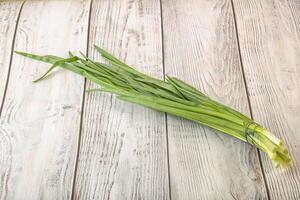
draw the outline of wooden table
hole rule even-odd
[[[189,199],[270,199],[287,200],[300,199],[300,0],[114,0],[46,1],[3,1],[0,5],[0,199]],[[45,54],[67,55],[67,50],[76,51],[80,50],[96,60],[100,56],[94,51],[93,44],[101,46],[140,70],[159,78],[169,75],[178,77],[192,84],[210,96],[251,116],[285,141],[293,158],[293,166],[287,170],[274,168],[266,155],[249,145],[228,136],[183,119],[120,101],[110,94],[84,92],[97,86],[77,75],[60,69],[47,79],[36,84],[32,83],[33,79],[41,75],[50,66],[13,54],[14,50]]]

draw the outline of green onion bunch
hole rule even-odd
[[[116,94],[119,99],[151,108],[159,111],[168,113],[185,118],[217,130],[232,136],[255,146],[268,155],[271,159],[275,167],[282,166],[289,166],[291,159],[287,149],[282,141],[275,136],[262,126],[256,123],[249,117],[241,113],[210,98],[190,85],[176,78],[167,76],[164,81],[149,76],[140,72],[129,66],[99,47],[95,46],[96,50],[100,53],[105,62],[102,63],[93,61],[80,52],[81,56],[76,56],[69,52],[69,57],[65,58],[49,55],[42,56],[21,52],[16,53],[29,58],[53,64],[48,71],[41,77],[33,82],[36,82],[46,77],[54,68],[59,67],[72,71],[99,85],[100,89],[94,89],[89,91],[103,91]]]

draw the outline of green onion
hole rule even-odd
[[[100,91],[110,92],[116,94],[119,99],[151,108],[160,111],[165,112],[188,119],[230,135],[257,147],[271,158],[272,162],[275,167],[281,166],[286,167],[290,165],[291,158],[282,140],[279,139],[262,126],[256,123],[249,117],[241,113],[210,98],[190,85],[174,77],[166,77],[165,81],[154,78],[142,73],[127,65],[104,50],[95,45],[96,50],[100,53],[105,61],[104,63],[96,62],[81,54],[82,57],[75,56],[69,52],[69,58],[63,58],[50,55],[42,56],[16,51],[16,53],[29,58],[53,64],[46,73],[34,82],[39,81],[47,77],[54,68],[59,67],[66,69],[78,74],[99,85],[100,89],[95,89],[89,90],[89,92]]]

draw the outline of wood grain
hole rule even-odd
[[[77,75],[60,70],[56,72],[58,75],[33,85],[32,80],[42,74],[47,68],[45,64],[26,59],[17,55],[13,55],[10,78],[3,108],[0,129],[0,159],[1,163],[0,180],[0,199],[65,199],[70,198],[71,194],[79,130],[83,89],[83,79]],[[80,50],[85,51],[87,43],[87,24],[89,8],[89,1],[27,1],[23,7],[17,30],[14,49],[17,50],[42,54],[57,54],[63,56],[67,55],[67,50]]]
[[[13,40],[16,26],[18,18],[21,8],[23,2],[21,1],[10,2],[4,1],[5,2],[0,2],[0,113],[1,111],[2,101],[3,99],[7,82],[9,70],[11,59],[11,53],[13,44]]]
[[[168,199],[169,195],[165,115],[139,106],[123,102],[108,94],[98,93],[90,93],[86,95],[80,150],[74,195],[75,199]],[[91,20],[89,47],[90,56],[97,60],[99,56],[93,48],[93,44],[98,44],[129,64],[131,64],[140,70],[159,78],[163,77],[160,10],[159,0],[150,1],[146,0],[119,0],[115,1],[104,0],[100,1],[93,1]],[[98,87],[93,84],[87,83],[87,89]]]
[[[165,64],[166,74],[178,77],[190,83],[203,91],[210,96],[249,115],[248,103],[242,76],[235,32],[233,13],[230,1],[226,0],[220,1],[212,1],[180,0],[176,1],[164,0],[162,5],[163,9],[163,15]],[[177,117],[168,116],[167,121],[168,126],[169,146],[171,194],[172,199],[263,199],[267,198],[256,149],[231,137]]]
[[[292,0],[290,1],[285,0],[279,1],[269,0],[249,1],[233,0],[235,9],[242,57],[253,113],[254,119],[264,125],[276,135],[281,138],[286,142],[292,156],[293,161],[292,168],[288,170],[276,169],[272,166],[270,159],[263,153],[262,158],[271,199],[300,199],[300,137],[299,133],[300,125],[300,23],[300,2]]]

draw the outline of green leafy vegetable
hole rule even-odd
[[[282,141],[272,134],[262,126],[256,123],[250,118],[243,114],[210,98],[190,85],[174,77],[166,77],[165,81],[156,79],[142,73],[127,65],[104,50],[95,45],[96,50],[101,54],[106,63],[94,62],[81,53],[82,58],[75,56],[69,51],[69,58],[63,58],[50,55],[42,56],[16,51],[16,53],[29,58],[53,64],[46,73],[34,82],[37,82],[45,78],[54,68],[59,67],[66,69],[78,74],[99,85],[100,89],[89,90],[89,92],[100,91],[110,92],[116,94],[119,99],[151,108],[160,111],[165,112],[188,119],[201,124],[225,133],[255,146],[266,153],[271,159],[275,167],[282,166],[289,166],[291,159],[287,149]]]

